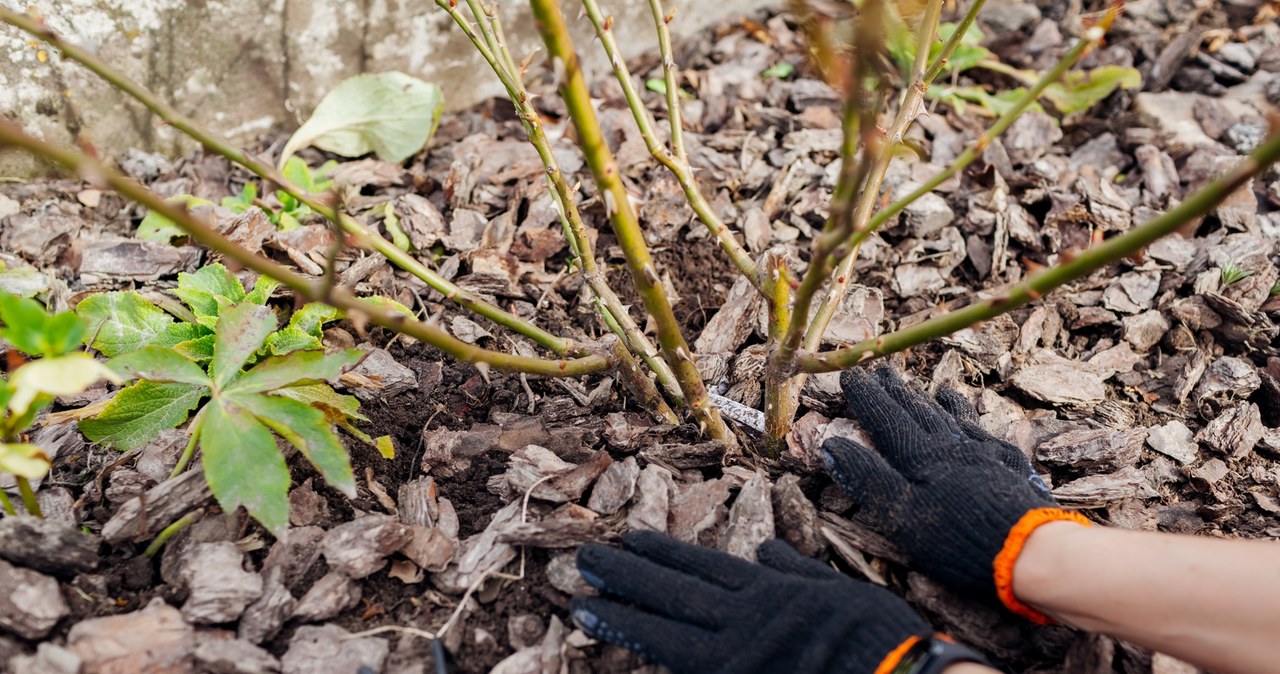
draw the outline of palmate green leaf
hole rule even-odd
[[[31,361],[19,367],[9,376],[8,387],[13,391],[8,401],[8,410],[16,417],[25,414],[36,399],[42,396],[54,397],[80,393],[102,378],[119,384],[123,379],[105,365],[84,352],[75,352]]]
[[[244,301],[260,305],[265,305],[269,299],[271,294],[282,284],[266,275],[257,277],[253,289],[245,296]]]
[[[199,364],[205,365],[213,358],[213,348],[217,335],[210,333],[196,338],[181,342],[172,346],[174,351]]]
[[[985,36],[975,22],[970,25],[964,36],[942,69],[941,73],[963,72],[978,65],[982,61],[990,56],[990,52],[980,45]],[[944,23],[938,28],[939,40],[932,43],[930,53],[930,63],[941,53],[944,44],[951,36],[957,27],[956,23]]]
[[[197,317],[214,317],[223,309],[244,299],[246,295],[244,288],[239,279],[221,264],[216,263],[205,266],[193,273],[180,273],[178,286],[174,293],[190,307]]]
[[[276,327],[276,317],[270,308],[249,303],[240,303],[221,313],[217,326],[210,374],[215,392],[222,389],[240,374],[242,368],[263,344],[266,338]]]
[[[86,323],[72,312],[63,312],[50,316],[40,303],[34,300],[0,292],[0,337],[6,340],[20,352],[33,356],[57,356],[77,349],[85,336]]]
[[[437,127],[443,107],[443,96],[439,87],[399,72],[357,75],[342,82],[321,100],[309,119],[286,143],[281,156],[281,166],[300,149],[310,145],[347,157],[354,157],[374,152],[381,160],[393,163],[402,162],[424,147]]]
[[[135,234],[136,238],[166,244],[172,243],[173,238],[185,237],[188,233],[170,219],[153,211],[149,211],[137,228]],[[171,203],[191,209],[202,206],[213,206],[213,202],[191,195],[180,195],[165,200]]]
[[[6,443],[0,442],[0,473],[8,473],[31,480],[38,479],[47,474],[51,464],[50,458],[41,448],[36,445],[28,443]]]
[[[128,450],[142,445],[154,438],[163,430],[180,426],[209,392],[207,387],[181,383],[150,382],[143,380],[121,390],[97,417],[79,421],[79,428],[90,441],[106,444],[120,450]]]
[[[344,420],[351,419],[361,421],[369,421],[366,417],[361,414],[359,401],[353,396],[340,394],[327,384],[310,384],[277,389],[271,393],[278,396],[284,396],[307,404],[322,410],[333,423],[342,424]]]
[[[75,311],[88,325],[88,334],[93,336],[91,346],[107,357],[115,357],[138,348],[162,341],[169,344],[176,343],[163,337],[175,335],[175,328],[186,324],[176,324],[171,316],[134,291],[94,294],[80,301]]]
[[[211,383],[209,377],[197,363],[172,349],[154,346],[148,346],[114,358],[107,364],[111,369],[120,374],[129,377],[161,382],[177,382],[208,387]]]
[[[323,325],[341,318],[342,314],[338,309],[319,302],[313,302],[305,305],[296,311],[290,318],[288,325],[301,330],[316,337],[321,337],[323,333]]]
[[[335,378],[356,365],[370,352],[351,349],[327,354],[321,351],[295,351],[283,356],[275,356],[262,361],[223,389],[227,393],[262,393],[299,384],[312,384]]]
[[[288,525],[288,489],[290,485],[289,471],[270,430],[243,407],[227,399],[214,399],[204,408],[199,437],[205,477],[215,497],[224,510],[230,512],[241,506],[276,537],[281,537]]]
[[[227,393],[229,397],[253,413],[259,420],[296,447],[321,474],[329,484],[350,497],[355,497],[355,482],[349,457],[345,449],[333,431],[330,421],[322,411],[311,406],[288,398],[256,394]]]

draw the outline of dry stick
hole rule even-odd
[[[360,244],[381,253],[399,267],[409,272],[458,305],[526,337],[559,355],[575,351],[580,347],[574,341],[551,334],[523,319],[481,299],[473,293],[455,285],[353,218],[338,211],[285,178],[278,170],[217,138],[199,127],[190,119],[127,77],[111,68],[88,51],[66,41],[39,21],[0,5],[0,20],[22,30],[60,50],[64,55],[93,72],[119,90],[131,96],[169,124],[211,151],[249,170],[264,180],[274,183],[286,192],[324,217],[334,222]]]
[[[625,345],[626,349],[613,351],[619,358],[619,372],[624,384],[658,416],[671,423],[678,423],[678,419],[660,395],[635,364],[633,354],[638,355],[648,366],[669,396],[678,402],[683,400],[683,395],[672,371],[630,315],[597,266],[593,246],[576,204],[574,189],[570,187],[547,138],[540,116],[531,104],[531,98],[512,59],[503,44],[501,23],[496,12],[486,15],[498,46],[498,54],[479,39],[466,20],[449,0],[437,0],[437,4],[449,14],[486,60],[504,85],[530,141],[547,171],[546,177],[568,240],[582,270],[584,278],[592,292],[602,319]],[[478,23],[486,20],[473,13]]]
[[[489,366],[502,370],[555,377],[576,376],[607,370],[612,366],[608,359],[597,355],[569,359],[551,360],[496,352],[468,344],[431,325],[358,298],[346,288],[338,287],[325,296],[322,285],[266,258],[254,254],[229,240],[210,225],[181,206],[167,201],[99,161],[82,153],[38,140],[8,121],[0,120],[0,148],[15,147],[74,171],[90,182],[101,184],[173,221],[193,239],[243,266],[277,280],[308,300],[322,302],[346,311],[352,318],[364,317],[374,324],[418,339],[461,361]]]
[[[676,65],[672,54],[667,23],[670,17],[662,13],[662,6],[659,0],[649,0],[657,27],[665,77],[672,149],[668,150],[658,141],[653,118],[645,106],[614,37],[612,29],[612,17],[604,16],[596,0],[582,0],[582,4],[593,25],[610,62],[650,154],[673,174],[685,194],[687,202],[733,264],[760,292],[764,293],[764,281],[752,257],[738,241],[732,229],[719,217],[698,186],[685,152],[681,115],[676,84]]]
[[[1112,263],[1134,255],[1159,238],[1175,232],[1189,222],[1208,213],[1236,190],[1280,159],[1280,133],[1273,133],[1267,141],[1223,176],[1193,194],[1176,207],[1140,226],[1075,255],[1063,253],[1064,262],[1041,272],[1014,286],[1002,295],[932,319],[911,327],[835,351],[805,356],[800,359],[800,368],[809,373],[839,370],[949,334],[1016,309],[1067,283],[1081,278]]]
[[[706,390],[650,255],[632,203],[621,180],[616,162],[603,137],[577,57],[557,0],[531,0],[535,21],[561,78],[560,91],[578,134],[579,143],[603,197],[613,230],[623,251],[637,291],[643,298],[647,312],[654,320],[664,357],[676,375],[687,404],[710,437],[732,446],[736,441],[713,406],[709,402]]]

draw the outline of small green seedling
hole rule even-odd
[[[791,76],[795,71],[795,67],[792,63],[785,61],[781,61],[766,69],[761,74],[761,78],[767,78],[785,79]]]
[[[277,190],[275,195],[280,205],[279,209],[272,208],[258,200],[259,190],[255,183],[247,182],[238,196],[224,197],[221,201],[221,206],[235,213],[241,213],[255,207],[262,207],[271,222],[282,231],[289,231],[298,228],[316,212],[285,191]],[[282,172],[284,176],[307,192],[313,194],[325,192],[332,187],[334,181],[327,176],[338,166],[336,161],[329,161],[313,171],[301,158],[292,157],[285,162]]]
[[[1220,277],[1222,286],[1225,287],[1229,286],[1253,275],[1253,273],[1242,269],[1234,262],[1229,262],[1220,267]]]
[[[303,305],[279,330],[275,315],[265,304],[276,283],[261,277],[249,293],[224,266],[215,263],[190,274],[180,274],[176,294],[185,304],[165,304],[167,312],[135,292],[114,292],[91,296],[80,303],[77,310],[95,331],[91,345],[112,359],[107,365],[122,377],[138,380],[121,390],[96,417],[79,422],[87,438],[125,451],[143,445],[165,429],[176,428],[191,418],[191,439],[173,474],[185,469],[198,444],[203,450],[202,461],[210,487],[225,509],[242,505],[272,532],[279,533],[287,523],[288,471],[271,435],[272,431],[300,450],[335,489],[353,494],[354,482],[347,454],[332,428],[335,424],[388,456],[395,454],[389,437],[374,439],[355,427],[355,421],[365,421],[356,398],[339,394],[327,383],[360,361],[365,353],[354,349],[325,354],[321,340],[323,324],[341,317],[336,310],[321,304]]]
[[[51,404],[57,396],[80,393],[101,379],[119,382],[120,378],[112,371],[88,354],[78,350],[86,330],[86,324],[71,311],[50,315],[34,300],[0,292],[0,337],[13,349],[31,358],[12,370],[7,377],[0,376],[0,472],[14,475],[25,507],[30,514],[42,516],[29,480],[44,477],[51,465],[49,455],[35,444],[23,441],[24,432],[33,424],[37,415]],[[10,516],[16,513],[6,493],[0,489],[0,505]]]
[[[1269,296],[1273,297],[1280,296],[1280,280],[1277,280],[1269,290]]]

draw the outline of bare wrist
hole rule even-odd
[[[1012,584],[1013,593],[1021,601],[1049,615],[1053,614],[1055,588],[1061,588],[1067,579],[1067,572],[1070,566],[1068,553],[1076,537],[1091,530],[1072,522],[1061,521],[1047,523],[1037,528],[1028,538],[1014,566]]]

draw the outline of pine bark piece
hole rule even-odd
[[[245,609],[241,617],[238,627],[238,635],[240,639],[256,644],[261,644],[275,635],[295,609],[297,602],[284,583],[285,570],[278,566],[263,570],[263,592],[258,600]]]
[[[670,507],[670,526],[669,533],[676,539],[689,543],[698,544],[700,535],[720,522],[726,515],[725,503],[729,497],[731,484],[730,480],[722,478],[690,484],[678,485],[671,500]]]
[[[780,477],[773,486],[771,496],[775,526],[779,536],[802,554],[808,556],[815,556],[825,548],[818,528],[819,520],[816,508],[800,489],[799,477],[791,472]]]
[[[32,570],[19,567],[0,561],[0,627],[28,639],[38,639],[47,635],[59,621],[70,612],[55,579]]]
[[[267,651],[247,641],[235,638],[233,633],[220,631],[207,630],[196,633],[196,645],[193,656],[203,671],[212,674],[273,674],[280,671],[280,661]]]
[[[507,478],[512,488],[521,495],[531,490],[532,497],[554,503],[563,503],[578,500],[586,490],[613,462],[607,451],[597,451],[584,463],[576,466],[561,459],[548,449],[535,445],[531,445],[511,455]],[[540,483],[548,475],[555,476]]]
[[[691,445],[685,444],[661,444],[642,451],[638,454],[647,460],[660,462],[665,465],[681,470],[721,465],[726,450],[722,443],[711,441]]]
[[[1225,410],[1206,425],[1196,436],[1196,440],[1227,456],[1231,459],[1241,459],[1248,455],[1262,438],[1266,431],[1262,423],[1259,406],[1250,402],[1241,402],[1235,406]]]
[[[290,617],[303,622],[318,622],[332,619],[344,611],[357,605],[362,595],[361,585],[342,573],[330,572],[314,584],[311,588],[297,603]]]
[[[288,650],[281,660],[283,674],[350,674],[364,670],[381,672],[389,653],[389,645],[385,639],[370,637],[352,638],[352,633],[335,625],[314,626],[308,625],[299,628],[291,640]]]
[[[668,521],[670,510],[671,496],[675,489],[673,474],[665,468],[651,464],[642,470],[637,480],[637,499],[628,512],[626,522],[630,530],[650,530],[664,533],[668,532]]]
[[[1099,403],[1106,398],[1106,389],[1100,372],[1095,372],[1085,364],[1064,358],[1051,351],[1042,350],[1032,355],[1027,364],[1013,375],[1011,380],[1014,386],[1035,398],[1050,403],[1079,406]]]
[[[757,550],[760,544],[775,537],[776,530],[770,493],[772,484],[763,473],[757,472],[742,487],[729,512],[728,521],[722,536],[721,547],[725,552],[752,561],[756,561]]]
[[[1195,461],[1199,453],[1199,446],[1193,439],[1192,431],[1182,422],[1177,420],[1172,420],[1167,423],[1150,429],[1147,438],[1147,444],[1154,450],[1172,458],[1184,465]]]
[[[219,624],[237,621],[247,607],[263,595],[263,580],[261,575],[244,570],[244,554],[233,542],[225,541],[214,543],[202,543],[185,556],[186,562],[181,572],[181,576],[190,593],[181,610],[184,618],[195,624]]]
[[[87,534],[68,524],[49,519],[22,516],[0,518],[0,557],[21,566],[62,577],[66,577],[93,570],[99,563],[98,548],[101,540],[96,536]]]
[[[87,620],[72,626],[67,638],[67,647],[82,659],[83,665],[82,674],[193,674],[195,670],[193,659],[195,641],[193,628],[184,621],[179,611],[157,598],[141,610],[126,614]]]
[[[127,501],[103,527],[102,535],[105,542],[117,544],[127,541],[139,542],[150,539],[182,516],[212,501],[212,493],[201,470],[195,469],[153,487],[143,494]]]
[[[412,529],[390,515],[369,515],[340,525],[328,531],[320,542],[320,548],[331,570],[341,573],[352,579],[363,579],[386,566],[386,557],[401,548],[413,538]]]
[[[616,514],[635,494],[637,481],[641,471],[635,457],[627,457],[625,460],[611,464],[598,479],[593,487],[587,506],[592,510],[603,515]]]
[[[1036,458],[1047,465],[1087,470],[1091,472],[1111,472],[1134,464],[1141,454],[1147,435],[1146,428],[1124,430],[1102,429],[1084,429],[1066,432],[1042,442],[1037,450]]]

